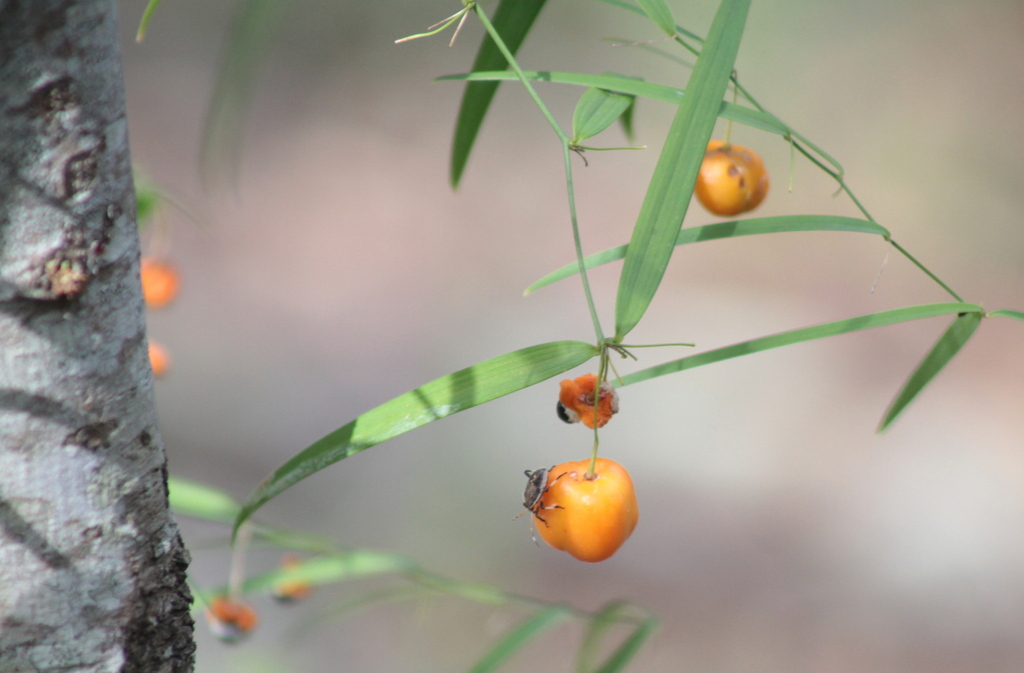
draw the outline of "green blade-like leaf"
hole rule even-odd
[[[995,310],[989,313],[990,316],[995,317],[1003,317],[1012,318],[1017,320],[1024,321],[1024,312],[1013,310],[1001,309],[999,310]]]
[[[799,215],[756,218],[724,222],[681,229],[676,240],[677,246],[706,241],[762,234],[796,232],[831,231],[875,234],[888,238],[890,234],[884,227],[867,220],[837,216]],[[626,254],[629,245],[623,245],[584,257],[584,265],[588,269],[622,259]],[[578,263],[573,262],[541,278],[526,289],[524,294],[529,294],[538,289],[579,273]]]
[[[231,496],[225,492],[193,481],[170,476],[168,480],[169,502],[171,507],[176,513],[196,518],[218,522],[231,522],[237,515],[240,509],[240,504]]]
[[[474,82],[466,84],[457,118],[453,141],[450,165],[450,179],[453,189],[458,187],[468,159],[491,102],[498,88],[498,82]],[[515,55],[544,5],[546,0],[501,0],[491,20],[498,33],[511,53]],[[472,67],[473,71],[506,69],[508,65],[505,58],[492,39],[485,35],[478,51]]]
[[[948,363],[955,356],[976,330],[985,314],[978,312],[969,312],[960,314],[943,334],[913,373],[886,411],[879,427],[879,432],[886,430],[905,408]]]
[[[619,670],[625,666],[657,625],[657,620],[646,616],[640,617],[636,615],[637,611],[634,607],[622,601],[613,601],[604,607],[590,619],[578,654],[576,668],[577,673],[595,673],[599,671],[608,673]],[[636,627],[600,665],[596,663],[599,649],[607,636],[608,631],[616,625],[632,624]]]
[[[675,22],[668,4],[663,0],[637,0],[637,3],[646,15],[665,33],[670,36],[675,36]]]
[[[160,2],[160,0],[149,0],[142,16],[136,36],[136,42],[142,42],[148,29],[148,26],[156,9]]]
[[[598,75],[552,71],[524,71],[524,75],[528,80],[600,88],[673,104],[679,104],[685,97],[685,90],[611,74]],[[724,101],[722,101],[718,114],[723,118],[732,120],[757,129],[780,135],[794,134],[793,130],[771,114]],[[471,73],[440,76],[435,81],[496,82],[518,80],[517,74],[501,71],[479,71]]]
[[[645,82],[631,82],[620,77],[611,75],[592,75],[551,71],[525,71],[525,77],[531,80],[585,86],[592,86],[675,104],[684,98],[684,90]],[[798,140],[831,165],[840,177],[845,171],[837,160],[814,143],[770,113],[723,101],[718,116],[761,130]],[[519,79],[515,73],[491,71],[439,77],[436,81],[502,81]]]
[[[632,373],[622,378],[620,385],[627,385],[729,359],[784,346],[901,322],[943,315],[966,313],[984,315],[984,308],[970,303],[951,302],[916,306],[880,312],[784,332],[739,343],[686,357]]]
[[[487,673],[495,670],[530,641],[559,624],[571,615],[569,609],[559,606],[552,606],[540,610],[519,624],[507,633],[487,654],[470,669],[470,673]]]
[[[687,87],[687,94],[679,105],[635,225],[621,274],[616,302],[616,339],[621,339],[633,329],[646,311],[658,288],[674,248],[676,239],[690,202],[697,175],[720,109],[738,51],[750,0],[722,0]]]
[[[652,635],[657,626],[657,621],[651,618],[642,621],[608,658],[600,667],[596,669],[594,673],[617,673],[625,668],[642,646],[645,641]]]
[[[634,129],[634,119],[636,107],[636,98],[632,97],[627,108],[619,118],[620,123],[623,132],[627,140],[631,143],[636,142],[636,137]]]
[[[322,585],[360,578],[372,575],[407,571],[415,565],[407,558],[396,554],[366,550],[354,550],[348,552],[332,554],[303,560],[294,567],[288,568],[281,568],[248,578],[243,585],[243,592],[247,594],[266,592],[282,582],[289,581],[303,582],[312,585]]]
[[[283,12],[290,4],[279,0],[245,0],[231,31],[205,120],[201,148],[201,167],[205,180],[210,181],[232,174],[239,165],[243,138],[249,111],[256,88],[257,74],[276,31],[280,25]]]
[[[289,460],[262,483],[248,498],[235,522],[235,530],[262,505],[294,484],[340,460],[428,423],[533,385],[581,364],[600,353],[593,345],[576,341],[561,341],[533,346],[497,357],[440,378],[382,404],[319,440]]]
[[[597,88],[589,88],[582,95],[575,109],[573,119],[573,143],[577,144],[604,131],[625,113],[634,100],[633,96],[609,91]]]

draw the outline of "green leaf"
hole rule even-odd
[[[555,71],[524,71],[524,75],[528,80],[599,88],[673,104],[679,104],[685,97],[685,90],[613,74],[598,75]],[[773,115],[739,105],[722,101],[718,114],[723,118],[739,122],[757,129],[780,135],[792,133],[790,128]],[[492,82],[518,80],[517,74],[503,71],[479,71],[471,73],[449,75],[437,77],[435,81],[451,81]]]
[[[663,0],[637,0],[637,3],[646,15],[664,32],[670,36],[675,36],[675,22],[668,4]]]
[[[249,497],[235,521],[235,530],[262,505],[296,483],[338,461],[428,423],[533,385],[581,364],[600,353],[594,345],[576,341],[561,341],[537,345],[502,355],[440,378],[382,404],[314,443],[289,460],[265,480]]]
[[[595,673],[616,673],[624,669],[633,658],[645,642],[653,633],[657,626],[657,622],[653,619],[649,618],[641,622],[609,657],[600,668],[595,669]]]
[[[155,188],[140,180],[136,177],[135,187],[136,197],[136,218],[137,224],[140,230],[145,228],[158,209],[162,199],[160,192]]]
[[[636,107],[636,101],[635,97],[631,97],[629,106],[627,108],[619,118],[620,123],[623,132],[625,136],[630,143],[634,143],[636,138],[634,128],[634,118]]]
[[[578,654],[576,669],[577,673],[594,673],[598,671],[605,673],[621,670],[637,652],[644,641],[653,631],[657,624],[655,619],[647,617],[636,618],[635,608],[622,601],[613,601],[604,607],[590,619]],[[636,626],[626,639],[599,666],[596,662],[598,650],[604,642],[610,628],[625,624],[631,624]]]
[[[498,86],[497,82],[486,83],[477,82],[466,84],[456,122],[450,164],[450,179],[453,189],[458,187],[474,143]],[[545,4],[545,0],[501,0],[491,20],[511,54],[516,54],[538,15]],[[478,51],[472,67],[472,71],[505,69],[509,66],[505,58],[492,39],[485,35]]]
[[[756,218],[731,221],[681,229],[676,240],[677,246],[706,241],[762,234],[796,232],[829,231],[865,233],[875,234],[888,238],[890,234],[884,227],[867,220],[838,216],[799,215]],[[541,278],[526,289],[524,294],[528,295],[536,290],[579,273],[578,263],[573,262]],[[584,265],[588,269],[622,259],[626,254],[629,245],[623,245],[588,256],[584,260]]]
[[[713,363],[780,347],[842,334],[918,319],[961,313],[984,314],[984,308],[970,303],[951,302],[916,306],[880,312],[775,334],[700,353],[638,371],[623,377],[620,385],[624,386]]]
[[[1024,312],[1005,309],[998,310],[994,310],[988,314],[992,317],[1003,317],[1012,318],[1017,320],[1024,321]]]
[[[571,615],[569,609],[559,606],[552,606],[540,610],[522,622],[511,630],[479,661],[470,669],[470,673],[486,673],[495,670],[533,639],[561,623]],[[538,670],[545,670],[542,665]]]
[[[678,108],[639,214],[621,273],[616,302],[616,339],[620,340],[636,326],[655,295],[671,256],[677,236],[690,202],[697,175],[719,112],[739,47],[750,0],[723,0],[712,23],[708,38],[696,62],[687,87],[687,93]]]
[[[315,585],[324,585],[379,574],[408,571],[414,566],[408,558],[399,555],[368,550],[355,550],[347,552],[317,557],[302,560],[293,568],[281,568],[248,578],[243,585],[243,592],[247,594],[266,592],[283,581],[297,581]]]
[[[230,522],[236,517],[240,509],[239,503],[231,496],[223,491],[192,481],[170,476],[168,480],[169,501],[171,507],[176,513],[201,519],[218,522]]]
[[[206,181],[237,171],[246,123],[256,88],[256,81],[259,68],[278,27],[284,10],[292,5],[281,0],[245,0],[231,30],[205,119],[201,149],[201,167]]]
[[[153,15],[161,0],[149,0],[142,16],[136,36],[136,43],[142,43]]]
[[[596,88],[589,88],[582,95],[575,109],[573,119],[573,136],[572,143],[577,144],[604,131],[627,111],[634,100],[633,96]]]
[[[985,315],[981,312],[960,313],[950,327],[946,330],[910,377],[884,414],[878,430],[880,432],[885,431],[906,407],[936,375],[940,372],[959,351],[972,335]]]
[[[683,99],[685,90],[629,79],[613,75],[592,75],[551,71],[525,71],[524,75],[529,80],[585,86],[592,86],[675,104]],[[845,171],[838,161],[807,138],[790,127],[770,113],[723,101],[719,112],[719,116],[754,128],[800,141],[833,166],[840,177]],[[489,71],[438,77],[436,81],[502,81],[519,79],[515,73]]]

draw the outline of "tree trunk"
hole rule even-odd
[[[0,671],[99,671],[144,673],[191,671],[194,649],[185,572],[189,558],[168,511],[165,455],[157,428],[139,277],[139,248],[114,0],[0,0]]]

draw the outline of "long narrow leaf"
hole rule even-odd
[[[637,3],[646,15],[657,24],[659,28],[669,36],[675,35],[675,22],[670,9],[665,0],[637,0]]]
[[[757,218],[724,222],[681,229],[676,240],[677,246],[706,241],[762,234],[796,232],[831,231],[875,234],[888,238],[890,233],[883,227],[867,220],[840,216],[798,215]],[[578,273],[578,264],[574,262],[542,277],[523,292],[527,295],[541,288]],[[624,258],[629,245],[623,245],[585,257],[584,264],[588,269]]]
[[[685,90],[613,74],[598,75],[555,71],[523,71],[528,80],[599,88],[673,104],[679,104],[685,97]],[[732,120],[762,130],[780,135],[790,134],[794,131],[773,115],[722,100],[718,114],[723,118]],[[471,73],[440,76],[435,81],[495,82],[517,80],[517,74],[503,71],[476,71]]]
[[[524,71],[526,79],[583,86],[591,86],[675,104],[683,99],[685,90],[652,83],[633,81],[614,75],[594,75],[553,71]],[[840,176],[844,173],[843,165],[817,145],[770,113],[723,101],[718,116],[761,130],[795,139],[803,143],[833,167]],[[497,71],[481,72],[438,77],[436,81],[502,81],[518,79],[517,74]]]
[[[264,592],[283,582],[295,581],[315,585],[323,585],[360,578],[372,575],[407,571],[414,566],[410,560],[397,554],[367,550],[353,550],[303,560],[293,568],[281,568],[247,578],[243,584],[243,592],[247,594]]]
[[[497,82],[474,82],[466,85],[457,118],[450,162],[450,179],[453,189],[458,187],[474,143],[498,86]],[[495,28],[513,55],[517,52],[545,3],[545,0],[501,0],[491,20]],[[485,35],[478,51],[472,67],[473,71],[506,69],[508,65],[504,57],[490,37]]]
[[[168,479],[168,493],[170,506],[178,514],[211,521],[222,522],[231,522],[237,515],[240,509],[240,504],[231,496],[225,492],[198,482],[171,476]]]
[[[273,37],[281,22],[284,10],[291,5],[280,0],[244,0],[240,13],[231,31],[206,115],[202,141],[201,166],[205,179],[210,180],[222,177],[222,173],[235,171],[238,166],[244,132],[256,86],[256,77]]]
[[[635,608],[622,601],[613,601],[604,607],[590,619],[578,654],[576,668],[577,673],[611,673],[624,667],[657,625],[656,619],[648,617],[637,618]],[[596,664],[598,650],[604,642],[610,629],[622,624],[631,624],[636,627],[600,665]]]
[[[656,620],[648,618],[638,625],[615,650],[595,673],[617,673],[625,668],[657,627]]]
[[[677,235],[688,208],[699,168],[716,121],[738,51],[750,0],[722,0],[687,87],[687,94],[679,105],[635,225],[620,278],[616,303],[616,339],[621,339],[633,329],[646,311],[658,288],[674,248]]]
[[[382,404],[314,443],[289,460],[264,481],[249,497],[235,521],[235,530],[262,505],[294,484],[340,460],[428,423],[533,385],[574,367],[597,355],[598,351],[593,345],[576,341],[560,341],[529,347],[491,359],[440,378]]]
[[[632,96],[597,88],[588,88],[578,102],[573,115],[573,142],[578,143],[597,135],[606,129],[618,119],[631,105],[634,99]]]
[[[960,314],[943,334],[913,373],[887,409],[879,426],[879,432],[885,431],[906,407],[923,389],[950,361],[970,338],[984,317],[982,313],[969,312]]]
[[[540,610],[522,622],[510,631],[475,665],[470,669],[470,673],[487,673],[495,670],[530,641],[552,628],[556,626],[570,616],[568,609],[558,606],[552,606]]]
[[[990,312],[989,315],[993,317],[1003,317],[1012,318],[1020,321],[1024,321],[1024,312],[1006,309],[998,309]]]
[[[984,315],[984,308],[973,304],[954,302],[923,305],[891,310],[784,332],[739,343],[690,356],[638,371],[623,377],[621,385],[627,385],[729,359],[784,346],[901,322],[944,315],[966,313]]]

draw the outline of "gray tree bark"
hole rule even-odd
[[[114,0],[0,0],[0,672],[28,671],[181,672],[192,670],[194,648],[185,573],[189,558],[168,511],[165,456],[157,427],[139,276],[139,250]]]

